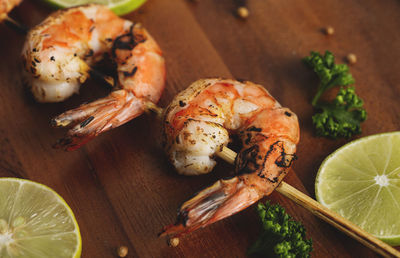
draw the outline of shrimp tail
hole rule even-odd
[[[58,148],[62,148],[67,151],[71,151],[77,149],[98,135],[104,132],[121,125],[142,114],[145,106],[143,100],[136,98],[132,92],[124,90],[113,91],[109,96],[87,104],[81,105],[80,107],[67,111],[56,117],[51,120],[51,125],[54,127],[58,127],[73,126],[67,133],[64,138],[60,139],[53,147]]]
[[[239,176],[228,179],[223,179],[219,180],[211,186],[199,192],[192,198],[184,203],[179,210],[176,223],[173,225],[166,226],[159,235],[162,236],[168,235],[179,236],[193,231],[199,228],[205,227],[215,222],[227,217],[244,209],[251,205],[263,197],[254,188],[247,186],[244,180]]]

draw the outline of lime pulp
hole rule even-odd
[[[324,160],[318,172],[315,185],[317,200],[327,207],[348,219],[368,232],[391,245],[400,245],[400,132],[392,132],[364,137],[344,145],[329,156]]]
[[[81,240],[79,228],[71,209],[59,195],[51,189],[43,185],[27,180],[12,178],[0,178],[0,257],[9,258],[19,257],[32,258],[58,257],[63,258],[80,257],[81,251]]]

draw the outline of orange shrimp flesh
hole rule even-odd
[[[58,127],[72,126],[63,139],[59,140],[55,147],[63,148],[69,151],[78,148],[101,133],[121,125],[142,114],[148,101],[156,103],[161,96],[165,83],[165,64],[161,49],[152,37],[142,26],[120,18],[107,8],[97,4],[90,4],[85,6],[75,7],[54,13],[41,24],[31,30],[26,41],[23,53],[23,57],[26,71],[30,76],[33,94],[38,101],[45,102],[54,102],[63,100],[78,90],[80,84],[84,82],[88,76],[88,70],[92,64],[102,59],[104,55],[108,55],[116,65],[118,76],[116,90],[112,92],[106,97],[68,111],[52,119],[51,124]]]
[[[227,145],[229,140],[224,135],[223,130],[238,134],[242,143],[242,147],[235,161],[235,177],[222,179],[201,191],[180,207],[176,224],[165,227],[160,235],[171,235],[178,236],[206,226],[240,211],[246,208],[265,196],[270,194],[279,184],[287,173],[295,159],[296,145],[299,140],[299,127],[297,117],[292,111],[283,107],[261,86],[248,82],[243,83],[231,80],[209,79],[196,81],[187,89],[178,95],[167,109],[164,119],[164,134],[166,146],[166,151],[171,161],[175,166],[179,165],[178,172],[185,174],[185,167],[209,171],[209,162],[206,169],[201,165],[195,166],[191,164],[197,160],[193,158],[186,159],[181,156],[208,155],[211,159],[219,149]],[[206,135],[210,134],[217,144],[207,153],[196,153],[190,146],[200,144],[193,140],[195,135],[203,144],[209,145],[211,141],[202,141],[201,134]],[[217,133],[213,130],[216,126],[222,133]],[[174,161],[177,157],[182,159],[178,162]],[[191,175],[198,173],[190,171]],[[191,132],[186,129],[193,128]]]

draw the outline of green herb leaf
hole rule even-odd
[[[261,221],[263,226],[263,230],[256,241],[248,250],[248,255],[261,255],[267,257],[283,257],[288,258],[293,257],[310,257],[310,253],[312,250],[312,239],[306,240],[305,237],[305,228],[300,222],[294,221],[292,217],[285,212],[284,208],[277,204],[272,206],[268,201],[265,204],[259,203],[257,209]]]
[[[337,86],[345,86],[355,83],[354,79],[349,72],[349,67],[344,64],[335,64],[335,58],[331,52],[326,51],[324,56],[317,52],[312,51],[310,55],[302,60],[311,68],[312,68],[319,78],[320,82],[318,89],[311,103],[319,112],[314,115],[312,119],[315,127],[317,135],[337,139],[335,138],[344,137],[348,138],[356,134],[361,134],[361,122],[365,121],[367,114],[364,108],[362,99],[356,95],[354,87],[350,87],[346,88],[342,87],[334,100],[330,103],[319,103],[319,99],[325,91]]]

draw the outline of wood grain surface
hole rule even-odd
[[[125,16],[130,20],[143,23],[162,47],[167,65],[167,85],[159,105],[166,106],[175,94],[197,79],[207,77],[220,77],[246,79],[264,85],[281,104],[290,108],[298,115],[301,126],[301,139],[298,149],[298,159],[285,181],[311,196],[314,196],[314,180],[319,166],[324,158],[349,140],[331,140],[315,137],[311,122],[312,109],[310,102],[318,83],[316,78],[301,62],[301,58],[309,54],[310,50],[332,51],[340,63],[348,53],[355,53],[359,61],[350,68],[356,80],[357,93],[364,99],[369,118],[363,125],[363,136],[400,129],[400,106],[397,101],[400,96],[400,2],[396,0],[355,0],[347,1],[325,0],[316,1],[310,0],[248,0],[250,15],[247,20],[238,19],[234,14],[238,2],[233,0],[200,0],[196,1],[176,0],[149,0],[140,10]],[[260,228],[257,214],[252,207],[225,220],[181,238],[180,245],[175,248],[168,247],[165,239],[156,236],[164,225],[174,222],[178,206],[195,192],[233,171],[231,166],[220,161],[212,174],[196,177],[178,176],[166,159],[161,148],[160,125],[154,116],[144,115],[99,137],[77,151],[65,152],[53,149],[52,144],[66,131],[50,128],[49,123],[50,118],[85,101],[90,101],[107,94],[108,90],[93,81],[86,82],[80,93],[62,104],[39,104],[34,101],[24,86],[21,76],[20,55],[25,37],[0,24],[0,176],[26,178],[48,185],[62,195],[74,211],[81,229],[83,241],[83,257],[116,257],[116,248],[122,244],[129,248],[129,257],[244,257],[247,248],[257,237]],[[297,219],[303,222],[314,243],[313,257],[376,257],[375,253],[328,225],[277,193],[273,193],[268,199],[281,204]],[[10,16],[29,26],[37,24],[52,11],[34,0],[25,0]],[[334,26],[335,34],[327,37],[320,30],[327,25]]]

